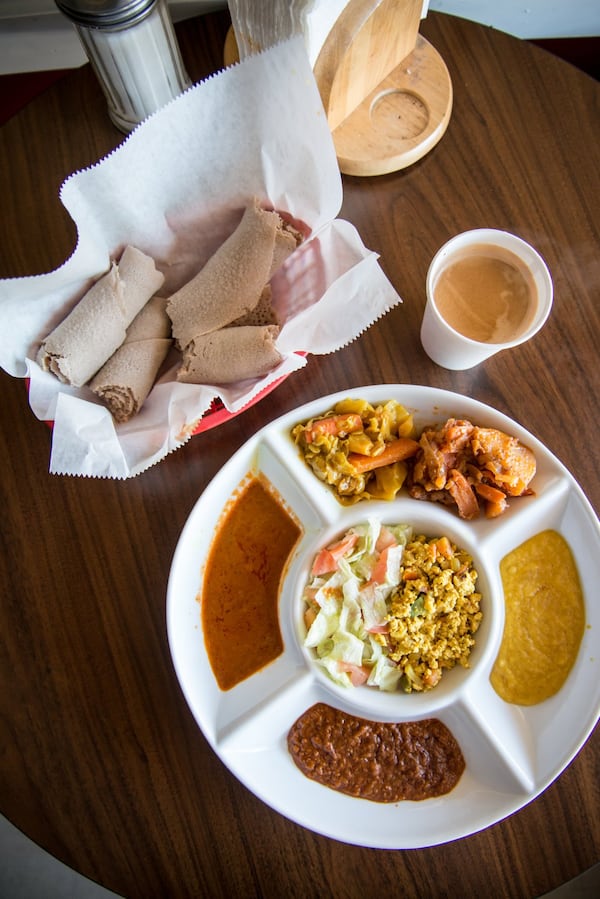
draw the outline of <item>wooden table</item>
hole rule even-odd
[[[382,892],[409,897],[474,896],[535,897],[575,876],[600,859],[600,736],[597,728],[568,769],[535,801],[506,820],[459,842],[421,850],[387,851],[353,847],[313,834],[271,810],[243,787],[212,752],[190,714],[174,674],[165,630],[165,593],[171,558],[181,529],[198,495],[227,458],[256,430],[280,414],[322,394],[370,383],[406,382],[451,389],[489,403],[526,426],[568,466],[598,511],[600,504],[598,429],[598,327],[600,179],[599,85],[540,49],[481,26],[431,12],[421,29],[448,64],[455,93],[452,122],[438,147],[410,170],[373,179],[345,178],[342,217],[356,224],[366,245],[381,253],[381,265],[405,301],[343,352],[313,359],[262,402],[229,423],[200,436],[137,479],[121,482],[49,476],[50,431],[29,412],[23,383],[2,373],[2,642],[2,709],[0,811],[37,843],[69,865],[125,897],[371,897]],[[549,322],[535,340],[466,372],[448,372],[432,364],[418,341],[427,266],[436,249],[455,232],[485,225],[514,231],[539,248],[555,278],[555,306]],[[70,255],[77,235],[57,196],[66,175],[97,160],[120,142],[93,75],[86,66],[65,76],[4,125],[0,146],[0,277],[21,276],[52,270]],[[186,65],[196,80],[220,67],[228,16],[219,13],[185,23],[178,30]]]

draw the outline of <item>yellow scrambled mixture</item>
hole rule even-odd
[[[480,605],[481,596],[475,589],[477,574],[470,556],[465,550],[458,548],[445,537],[427,541],[423,535],[406,544],[402,560],[402,584],[392,593],[389,619],[389,657],[403,669],[405,691],[432,689],[439,681],[443,671],[458,664],[469,668],[469,657],[482,616]]]

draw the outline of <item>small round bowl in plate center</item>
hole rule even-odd
[[[293,591],[293,601],[284,605],[284,614],[292,614],[292,628],[308,668],[319,682],[331,695],[332,704],[372,720],[395,722],[416,720],[434,716],[449,705],[459,702],[464,693],[481,678],[488,676],[500,643],[504,620],[504,607],[497,567],[490,567],[478,550],[468,523],[460,520],[446,508],[403,497],[391,503],[351,506],[343,517],[343,530],[338,521],[316,537],[307,548],[302,564],[298,566]],[[313,560],[320,551],[342,537],[350,528],[366,523],[368,519],[376,519],[383,525],[410,525],[413,537],[424,535],[426,539],[446,537],[459,549],[464,550],[471,556],[477,576],[475,588],[480,595],[481,622],[474,636],[475,643],[469,655],[468,668],[458,663],[449,669],[444,669],[439,683],[427,690],[406,692],[400,687],[392,692],[368,685],[345,686],[335,682],[318,660],[314,649],[305,645],[307,629],[304,619],[306,605],[303,595],[309,581]]]

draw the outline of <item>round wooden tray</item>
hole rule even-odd
[[[385,174],[410,166],[429,152],[439,141],[445,132],[450,119],[453,95],[450,76],[442,57],[426,39],[418,35],[414,49],[360,104],[347,118],[332,131],[340,170],[346,174],[364,176]]]

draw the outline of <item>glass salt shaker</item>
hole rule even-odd
[[[74,24],[87,56],[107,99],[109,116],[118,128],[127,133],[144,119],[191,85],[184,68],[166,0],[54,0],[57,6]]]

